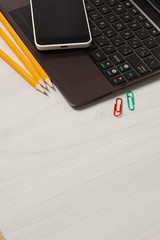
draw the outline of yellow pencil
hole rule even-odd
[[[45,93],[44,88],[33,78],[21,67],[13,60],[3,51],[0,48],[0,57],[6,62],[15,70],[24,78],[35,88],[39,91],[43,93]]]
[[[45,88],[46,88],[46,85],[43,80],[39,74],[31,64],[21,52],[17,47],[7,35],[3,30],[4,29],[0,28],[0,35],[2,38],[6,43],[19,59],[28,70],[35,79],[36,80]]]
[[[29,60],[35,68],[44,81],[50,86],[53,87],[53,85],[49,77],[42,67],[40,65],[38,62],[26,46],[15,31],[14,30],[7,20],[3,15],[1,11],[0,13],[0,20],[10,34],[18,45]]]

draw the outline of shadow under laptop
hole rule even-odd
[[[73,107],[75,110],[80,111],[84,110],[88,108],[90,108],[98,104],[105,102],[109,100],[114,99],[121,95],[125,94],[127,90],[135,91],[138,87],[139,89],[143,88],[143,87],[148,85],[148,86],[154,82],[156,82],[160,80],[160,74],[157,74],[157,75],[150,77],[129,87],[124,87],[124,88],[119,90],[119,91],[112,93],[110,95],[99,97],[101,98],[98,98],[87,104],[79,107]]]

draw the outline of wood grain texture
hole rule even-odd
[[[136,103],[136,110],[132,112],[128,110],[125,94],[125,90],[117,94],[124,99],[123,117],[118,119],[113,116],[113,107],[116,94],[102,99],[79,110],[75,110],[68,105],[60,93],[50,90],[49,97],[44,96],[36,91],[5,63],[0,58],[0,227],[4,232],[7,240],[76,240],[160,240],[160,234],[160,119],[160,85],[159,76],[155,77],[133,87]],[[16,58],[0,38],[0,46],[16,60]]]

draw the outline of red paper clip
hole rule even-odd
[[[122,108],[123,102],[122,98],[118,98],[117,97],[116,102],[114,106],[114,116],[117,117],[121,116],[122,112]]]

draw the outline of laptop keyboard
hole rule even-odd
[[[156,71],[160,69],[160,33],[144,15],[128,0],[85,0],[87,10],[93,39],[91,46],[87,51],[89,55],[104,74],[111,82],[114,86],[125,85],[129,81],[133,80]]]

